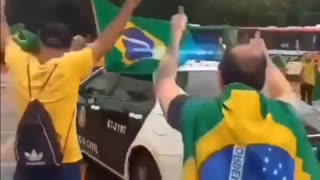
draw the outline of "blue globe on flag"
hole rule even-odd
[[[201,171],[201,180],[209,180],[213,177],[220,180],[294,180],[295,167],[293,158],[285,151],[282,149],[274,146],[268,145],[251,145],[247,147],[230,146],[219,152],[210,157],[203,165]]]
[[[126,29],[123,35],[124,36],[122,40],[125,47],[126,47],[125,56],[126,59],[134,61],[138,61],[144,59],[152,58],[153,56],[154,46],[154,42],[143,33],[144,32],[137,28],[128,28],[130,29]]]

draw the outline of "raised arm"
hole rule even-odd
[[[296,94],[293,90],[289,82],[283,74],[279,69],[273,62],[271,58],[268,53],[264,40],[258,35],[257,34],[255,38],[251,40],[251,42],[255,47],[259,47],[264,52],[267,59],[266,81],[269,89],[269,92],[272,98],[284,101],[293,105],[295,105],[298,99],[297,95]]]
[[[186,27],[187,19],[186,15],[182,12],[173,16],[171,21],[172,29],[172,42],[171,46],[167,51],[163,57],[158,71],[156,77],[155,87],[156,95],[160,102],[160,104],[165,114],[167,115],[169,105],[170,105],[171,101],[181,93],[179,88],[175,81],[177,75],[179,54],[180,42],[183,36],[184,31]]]
[[[94,63],[98,63],[102,57],[112,49],[116,41],[119,37],[123,31],[127,23],[130,19],[134,10],[138,6],[141,1],[142,0],[126,0],[126,1],[123,6],[121,11],[117,17],[115,19],[98,37],[93,43],[89,44],[89,47],[91,47],[93,51],[94,59]]]
[[[274,64],[268,54],[267,56],[268,60],[267,75],[267,81],[269,88],[270,94],[272,98],[282,100],[288,103],[290,103],[294,105],[297,101],[298,100],[297,96],[293,90],[293,89],[289,82],[283,74],[275,64],[274,66]]]
[[[1,51],[4,51],[5,46],[6,46],[10,39],[10,32],[5,13],[5,8],[6,0],[1,0],[1,20],[0,18],[1,24]]]

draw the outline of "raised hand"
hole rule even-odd
[[[176,14],[172,17],[171,22],[172,32],[175,39],[175,40],[180,41],[182,37],[184,31],[185,31],[188,20],[188,19],[184,12],[182,7],[180,7],[179,10],[178,14]]]
[[[1,0],[1,18],[5,17],[5,8],[6,0]]]
[[[268,50],[265,43],[264,39],[261,38],[260,33],[261,32],[257,32],[255,35],[255,37],[256,38],[250,39],[250,45],[254,46],[254,47],[258,48],[265,53],[268,53]]]

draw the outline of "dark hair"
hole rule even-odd
[[[260,91],[263,87],[265,83],[266,77],[266,70],[267,64],[266,57],[261,52],[261,56],[252,56],[251,58],[243,59],[240,60],[240,57],[239,57],[229,49],[224,54],[223,58],[218,67],[221,73],[224,85],[228,85],[232,83],[236,83],[236,82],[245,84],[256,89]]]
[[[44,24],[39,30],[38,34],[42,43],[46,46],[59,49],[63,49],[70,48],[72,43],[73,37],[73,36],[72,32],[68,26],[62,23],[56,22],[51,22]]]

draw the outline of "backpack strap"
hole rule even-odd
[[[29,60],[27,67],[27,71],[28,85],[29,98],[32,99],[31,84],[30,69],[30,62]]]
[[[28,63],[27,71],[28,81],[28,86],[30,100],[32,98],[31,83],[30,67],[30,60]],[[54,64],[54,68],[53,69],[50,73],[48,77],[42,86],[40,90],[38,96],[41,92],[42,93],[49,81],[57,67],[57,64]]]
[[[68,130],[65,142],[63,148],[63,153],[62,151],[64,157],[64,155],[65,155],[67,147],[69,140],[69,136],[70,134],[73,121],[73,117],[74,118],[76,114],[76,110],[74,110],[72,115],[71,120],[69,124]]]

